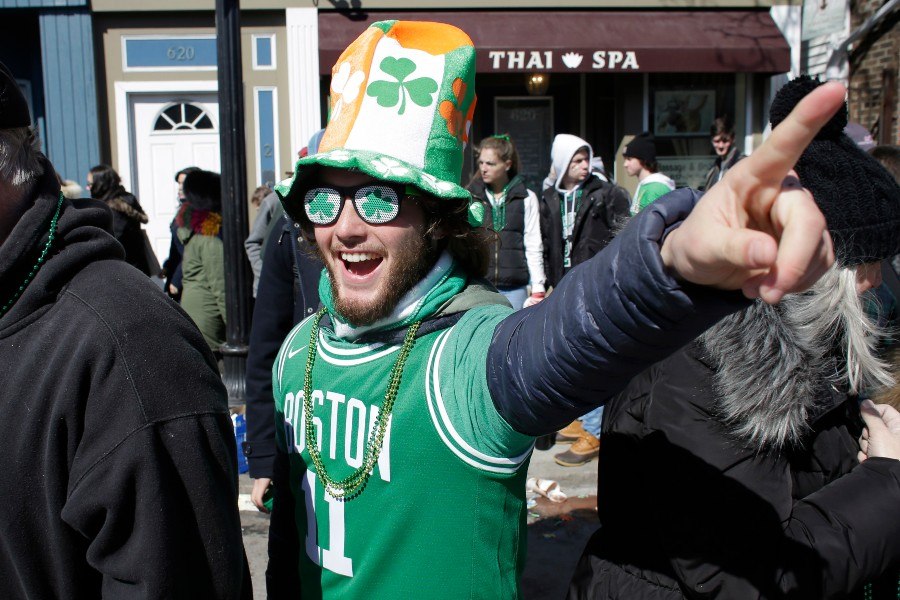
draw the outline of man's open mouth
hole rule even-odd
[[[364,277],[373,272],[383,261],[382,257],[374,253],[354,252],[341,252],[339,256],[344,265],[345,269],[353,276]]]

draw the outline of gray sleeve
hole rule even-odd
[[[264,198],[250,232],[244,243],[245,249],[254,275],[253,294],[256,296],[262,265],[262,248],[271,220],[276,217],[281,209],[277,194],[273,192]]]

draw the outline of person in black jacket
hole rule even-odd
[[[482,141],[476,153],[477,173],[468,187],[473,197],[481,203],[485,211],[485,226],[496,232],[489,249],[489,261],[486,277],[510,302],[516,310],[540,301],[545,295],[543,255],[538,202],[537,195],[526,187],[524,179],[519,175],[519,158],[515,147],[507,135],[489,137]]]
[[[237,469],[234,435],[227,405],[227,395],[210,352],[193,323],[151,281],[126,264],[122,247],[109,232],[113,220],[106,204],[91,199],[75,202],[63,198],[53,167],[39,151],[25,103],[14,78],[0,65],[0,188],[0,384],[0,408],[7,425],[0,461],[0,532],[0,596],[6,599],[33,598],[97,599],[206,598],[251,598],[249,571],[243,551],[237,500]]]
[[[599,462],[598,509],[601,527],[589,542],[574,575],[569,595],[571,599],[794,598],[896,598],[900,560],[900,417],[891,407],[864,404],[861,421],[858,393],[865,388],[893,384],[884,364],[875,359],[876,326],[868,321],[858,296],[880,280],[880,261],[900,250],[900,188],[889,174],[841,133],[846,120],[846,107],[825,126],[794,167],[824,213],[836,248],[837,264],[808,293],[788,295],[777,307],[759,301],[720,322],[683,350],[638,375],[625,391],[607,403],[603,427],[604,448]],[[819,83],[800,77],[784,86],[772,103],[772,125],[777,126],[795,103]]]
[[[593,154],[591,146],[579,137],[560,133],[554,140],[551,153],[556,179],[553,185],[544,190],[540,204],[540,227],[543,241],[544,263],[547,285],[555,287],[570,269],[591,258],[609,244],[619,223],[629,216],[629,197],[625,190],[602,179],[599,175],[591,173]],[[603,410],[601,406],[583,416],[580,422],[574,421],[562,431],[563,437],[570,431],[574,431],[571,448],[555,456],[555,461],[563,466],[577,466],[589,462],[598,456],[600,447],[600,424]]]
[[[545,274],[548,287],[556,286],[564,274],[572,268],[594,256],[610,242],[619,220],[627,218],[629,214],[629,200],[627,192],[621,188],[605,181],[590,172],[590,165],[593,154],[591,146],[585,141],[570,134],[559,134],[554,140],[551,154],[557,178],[554,185],[544,190],[540,204],[540,226],[543,244]]]
[[[250,333],[246,381],[246,403],[247,437],[243,450],[248,462],[250,477],[255,480],[250,499],[261,512],[268,512],[264,498],[272,480],[275,451],[275,410],[272,392],[272,365],[281,343],[294,325],[312,314],[319,305],[318,284],[323,264],[306,245],[305,241],[299,234],[299,227],[282,214],[277,218],[280,222],[266,240],[258,290]]]
[[[90,170],[87,176],[87,186],[93,198],[103,201],[113,212],[113,235],[122,245],[125,250],[126,262],[136,267],[147,275],[152,275],[150,257],[147,256],[147,248],[145,244],[141,225],[147,223],[148,219],[136,197],[128,192],[122,187],[119,175],[108,165],[97,165]]]
[[[182,293],[182,262],[184,251],[184,246],[178,238],[176,221],[174,217],[169,226],[171,235],[169,254],[163,264],[159,277],[164,280],[164,291],[178,303]],[[175,176],[175,180],[178,185],[177,193],[178,209],[185,199],[183,184],[187,175],[193,172],[200,171],[200,167],[190,166],[179,171]]]
[[[728,117],[716,117],[710,129],[711,141],[716,157],[706,176],[705,182],[701,190],[709,189],[723,177],[728,170],[744,157],[735,143],[735,136],[734,125]]]

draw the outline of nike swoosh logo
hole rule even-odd
[[[308,346],[309,345],[304,345],[304,346],[296,350],[288,352],[288,358],[290,359],[294,357],[297,354],[305,350]]]

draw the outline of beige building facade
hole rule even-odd
[[[727,115],[735,122],[740,146],[750,152],[763,138],[769,99],[788,73],[801,70],[801,5],[731,0],[698,3],[686,0],[621,2],[524,0],[519,2],[423,1],[412,4],[406,1],[328,0],[279,1],[242,0],[241,11],[248,195],[259,185],[270,185],[290,173],[298,152],[326,122],[331,67],[344,46],[374,21],[389,19],[437,20],[457,24],[472,37],[478,51],[478,103],[471,137],[474,143],[494,133],[509,133],[519,147],[525,173],[536,187],[550,165],[550,143],[556,133],[573,133],[589,141],[609,172],[627,187],[634,186],[616,165],[622,141],[645,130],[656,134],[661,167],[681,185],[699,185],[712,159],[708,130],[714,117]],[[189,164],[218,170],[218,114],[213,0],[95,0],[92,4],[101,120],[101,149],[151,213],[151,238],[160,256],[176,206],[174,173]]]

